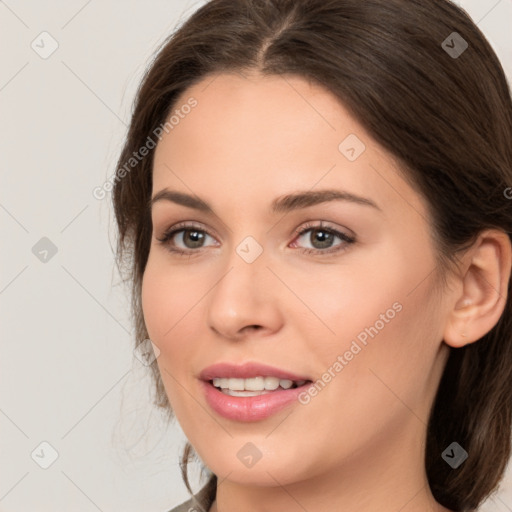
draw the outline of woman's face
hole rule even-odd
[[[348,480],[364,473],[367,485],[385,469],[396,484],[397,468],[408,477],[423,472],[424,438],[430,408],[449,350],[442,340],[446,315],[443,297],[434,291],[436,265],[424,200],[399,176],[394,162],[329,92],[298,77],[245,77],[223,74],[206,79],[186,91],[175,106],[173,119],[154,151],[153,197],[165,190],[199,198],[211,208],[204,210],[161,197],[152,204],[153,236],[142,288],[143,311],[150,338],[161,351],[157,360],[165,388],[179,423],[204,463],[216,474],[231,481],[268,485],[289,484],[327,474],[343,473]],[[299,391],[278,389],[256,397],[232,397],[200,379],[205,368],[218,363],[234,364],[259,363],[308,381]],[[233,381],[219,381],[220,385],[258,387],[264,379],[239,380],[243,377],[269,377],[273,372],[246,366],[247,374],[228,373],[226,369],[209,372],[205,378],[239,376]],[[342,198],[314,201],[326,190],[336,191]],[[160,241],[172,229],[179,229],[165,244]],[[294,194],[307,194],[302,200],[290,199]],[[267,379],[270,388],[277,381]]]

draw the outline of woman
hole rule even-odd
[[[140,85],[127,139],[119,160],[113,199],[119,233],[118,262],[130,271],[137,341],[151,339],[157,357],[152,366],[158,405],[177,418],[189,441],[182,458],[184,481],[192,495],[185,468],[190,457],[198,456],[209,478],[199,493],[173,511],[200,510],[213,512],[357,510],[361,512],[474,511],[499,484],[509,458],[512,409],[512,363],[510,282],[512,209],[512,102],[504,71],[486,39],[464,11],[446,0],[214,0],[203,6],[165,42]],[[142,155],[127,172],[126,164],[135,155]]]

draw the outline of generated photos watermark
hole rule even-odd
[[[367,346],[369,337],[373,339],[382,331],[389,322],[395,318],[398,313],[402,311],[403,307],[400,302],[394,302],[392,307],[387,309],[385,313],[381,313],[378,320],[375,321],[373,325],[362,330],[351,343],[350,348],[343,353],[343,355],[338,355],[336,359],[330,367],[322,374],[321,378],[318,379],[305,390],[299,394],[298,401],[303,405],[309,404],[314,397],[325,388],[327,384],[349,364],[349,362]]]
[[[164,133],[168,134],[172,130],[187,116],[198,103],[195,98],[190,97],[185,104],[174,110],[174,114],[169,117],[167,121],[153,130],[152,134],[148,136],[144,144],[128,158],[127,162],[114,173],[108,177],[106,181],[100,186],[96,186],[92,191],[93,197],[98,200],[104,199],[112,190],[115,183],[121,180],[149,154],[151,150],[155,148],[157,144],[162,138]]]

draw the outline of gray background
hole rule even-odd
[[[2,234],[0,273],[1,341],[0,374],[0,512],[53,511],[165,511],[188,497],[180,475],[178,458],[186,438],[177,424],[166,429],[158,413],[148,406],[151,386],[143,365],[133,356],[128,291],[123,288],[113,265],[114,226],[108,198],[96,200],[91,191],[112,175],[129,118],[133,97],[142,73],[158,44],[204,1],[181,0],[144,2],[104,0],[46,1],[0,1],[0,107],[1,111],[0,162],[2,185],[0,191],[0,218]],[[461,2],[491,42],[512,82],[512,0],[470,0]],[[480,510],[498,512],[512,512],[512,471],[510,467],[500,493]],[[47,469],[40,467],[52,462],[52,451],[47,442],[59,455]],[[53,44],[59,44],[55,52],[46,57]]]

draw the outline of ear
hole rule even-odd
[[[449,311],[444,332],[444,342],[453,347],[458,348],[478,340],[488,333],[498,322],[506,306],[508,286],[511,272],[511,243],[508,235],[503,231],[495,229],[490,229],[482,232],[475,243],[466,252],[461,261],[460,274],[457,278],[456,292],[452,302],[453,308]]]

